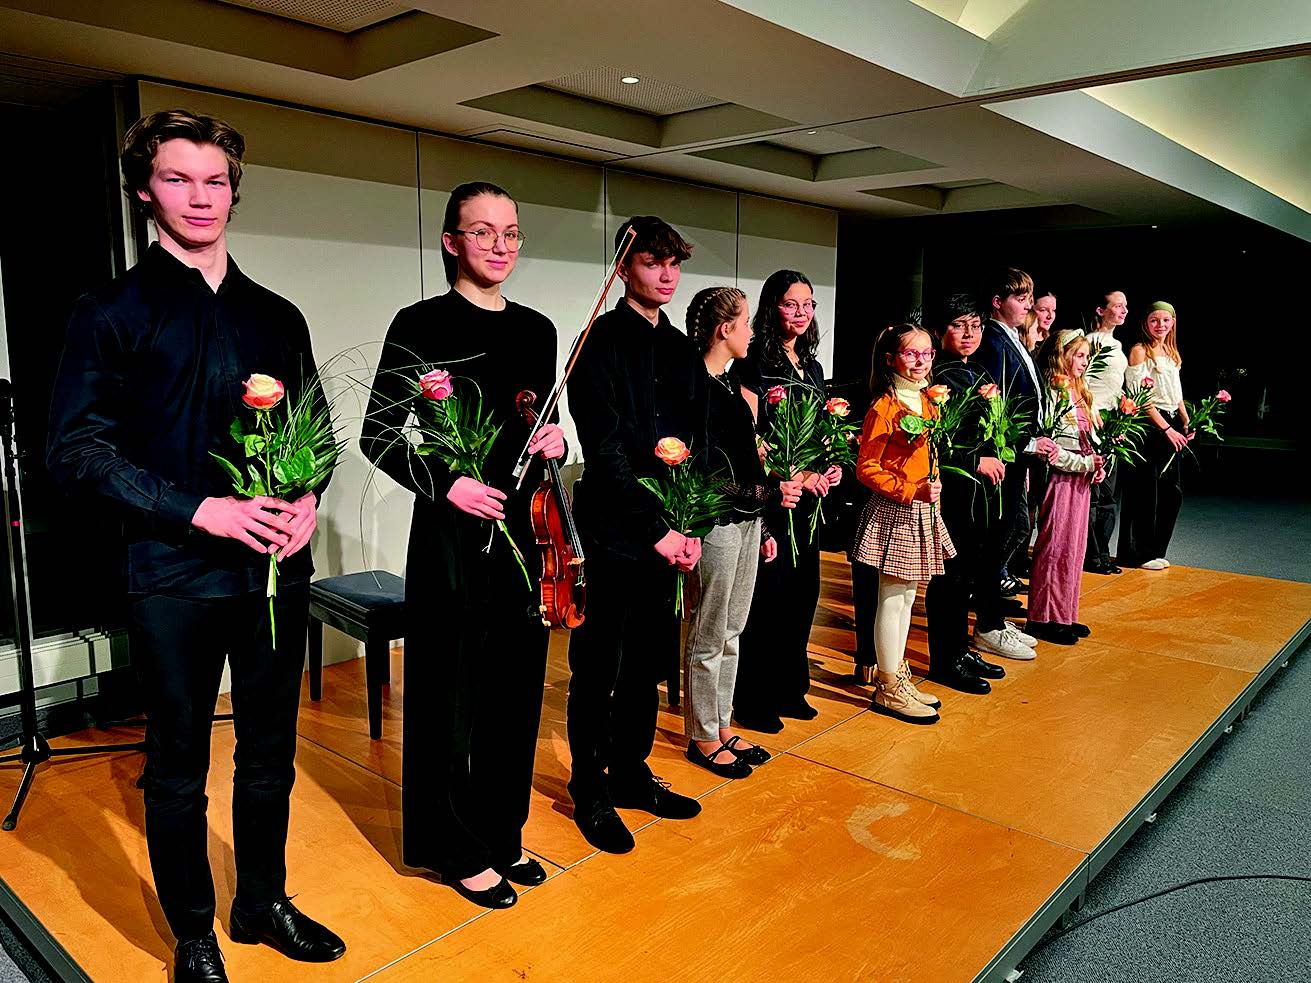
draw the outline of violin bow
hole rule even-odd
[[[527,467],[532,457],[528,450],[543,424],[548,421],[556,409],[562,397],[579,355],[621,266],[637,235],[636,230],[630,227],[617,251],[606,278],[596,298],[589,317],[583,328],[573,342],[563,373],[543,406],[538,409],[536,422],[533,426],[511,474],[516,480],[515,489],[521,488]]]

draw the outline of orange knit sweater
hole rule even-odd
[[[921,435],[912,442],[900,426],[901,419],[911,414],[893,393],[882,395],[869,407],[864,420],[856,469],[857,478],[876,493],[892,500],[908,504],[913,501],[918,490],[927,483],[930,461],[928,437]],[[925,395],[921,392],[922,416],[928,419],[938,418],[938,409]]]

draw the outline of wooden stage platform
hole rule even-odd
[[[663,710],[652,765],[677,790],[702,797],[703,814],[691,822],[665,822],[626,812],[638,849],[621,858],[593,853],[570,821],[564,719],[566,639],[553,639],[527,844],[552,874],[508,912],[485,912],[399,861],[401,656],[396,652],[383,741],[368,740],[361,661],[328,668],[320,705],[304,700],[289,852],[290,888],[304,909],[342,934],[350,949],[338,963],[307,967],[226,939],[226,918],[234,887],[230,820],[231,724],[216,724],[210,790],[211,852],[220,902],[218,934],[233,981],[571,981],[788,980],[961,981],[1002,979],[1227,727],[1311,630],[1311,586],[1187,568],[1085,578],[1082,615],[1095,634],[1072,649],[1043,644],[1034,663],[1005,663],[1009,675],[985,698],[937,688],[944,704],[942,723],[918,729],[866,712],[868,693],[849,676],[853,643],[848,567],[839,556],[825,554],[822,606],[812,636],[812,700],[820,716],[760,741],[777,756],[749,779],[725,783],[684,760],[681,718]],[[135,982],[165,980],[172,947],[154,895],[142,833],[141,756],[132,753],[45,765],[16,833],[0,834],[0,877],[68,955],[68,978]],[[0,798],[9,801],[20,772],[0,767]],[[924,658],[923,614],[917,611],[911,657]],[[59,741],[103,742],[103,731]]]

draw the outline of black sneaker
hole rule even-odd
[[[635,843],[631,833],[616,812],[612,804],[603,800],[585,804],[575,804],[574,820],[580,831],[589,844],[601,851],[613,854],[626,854],[634,848]]]
[[[638,809],[662,818],[673,819],[689,819],[699,815],[702,806],[693,798],[672,792],[670,783],[662,781],[658,776],[652,776],[644,782],[631,785],[619,786],[611,785],[610,792],[612,802],[616,807]]]
[[[223,958],[213,931],[201,939],[186,940],[178,943],[175,953],[174,983],[227,983],[228,978],[223,967]]]

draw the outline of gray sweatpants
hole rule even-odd
[[[685,732],[689,740],[717,741],[719,729],[729,727],[738,665],[738,643],[750,610],[756,581],[761,531],[760,518],[715,527],[703,538],[701,558],[696,569],[700,578],[700,600],[687,636],[684,656],[685,696],[684,704]]]

